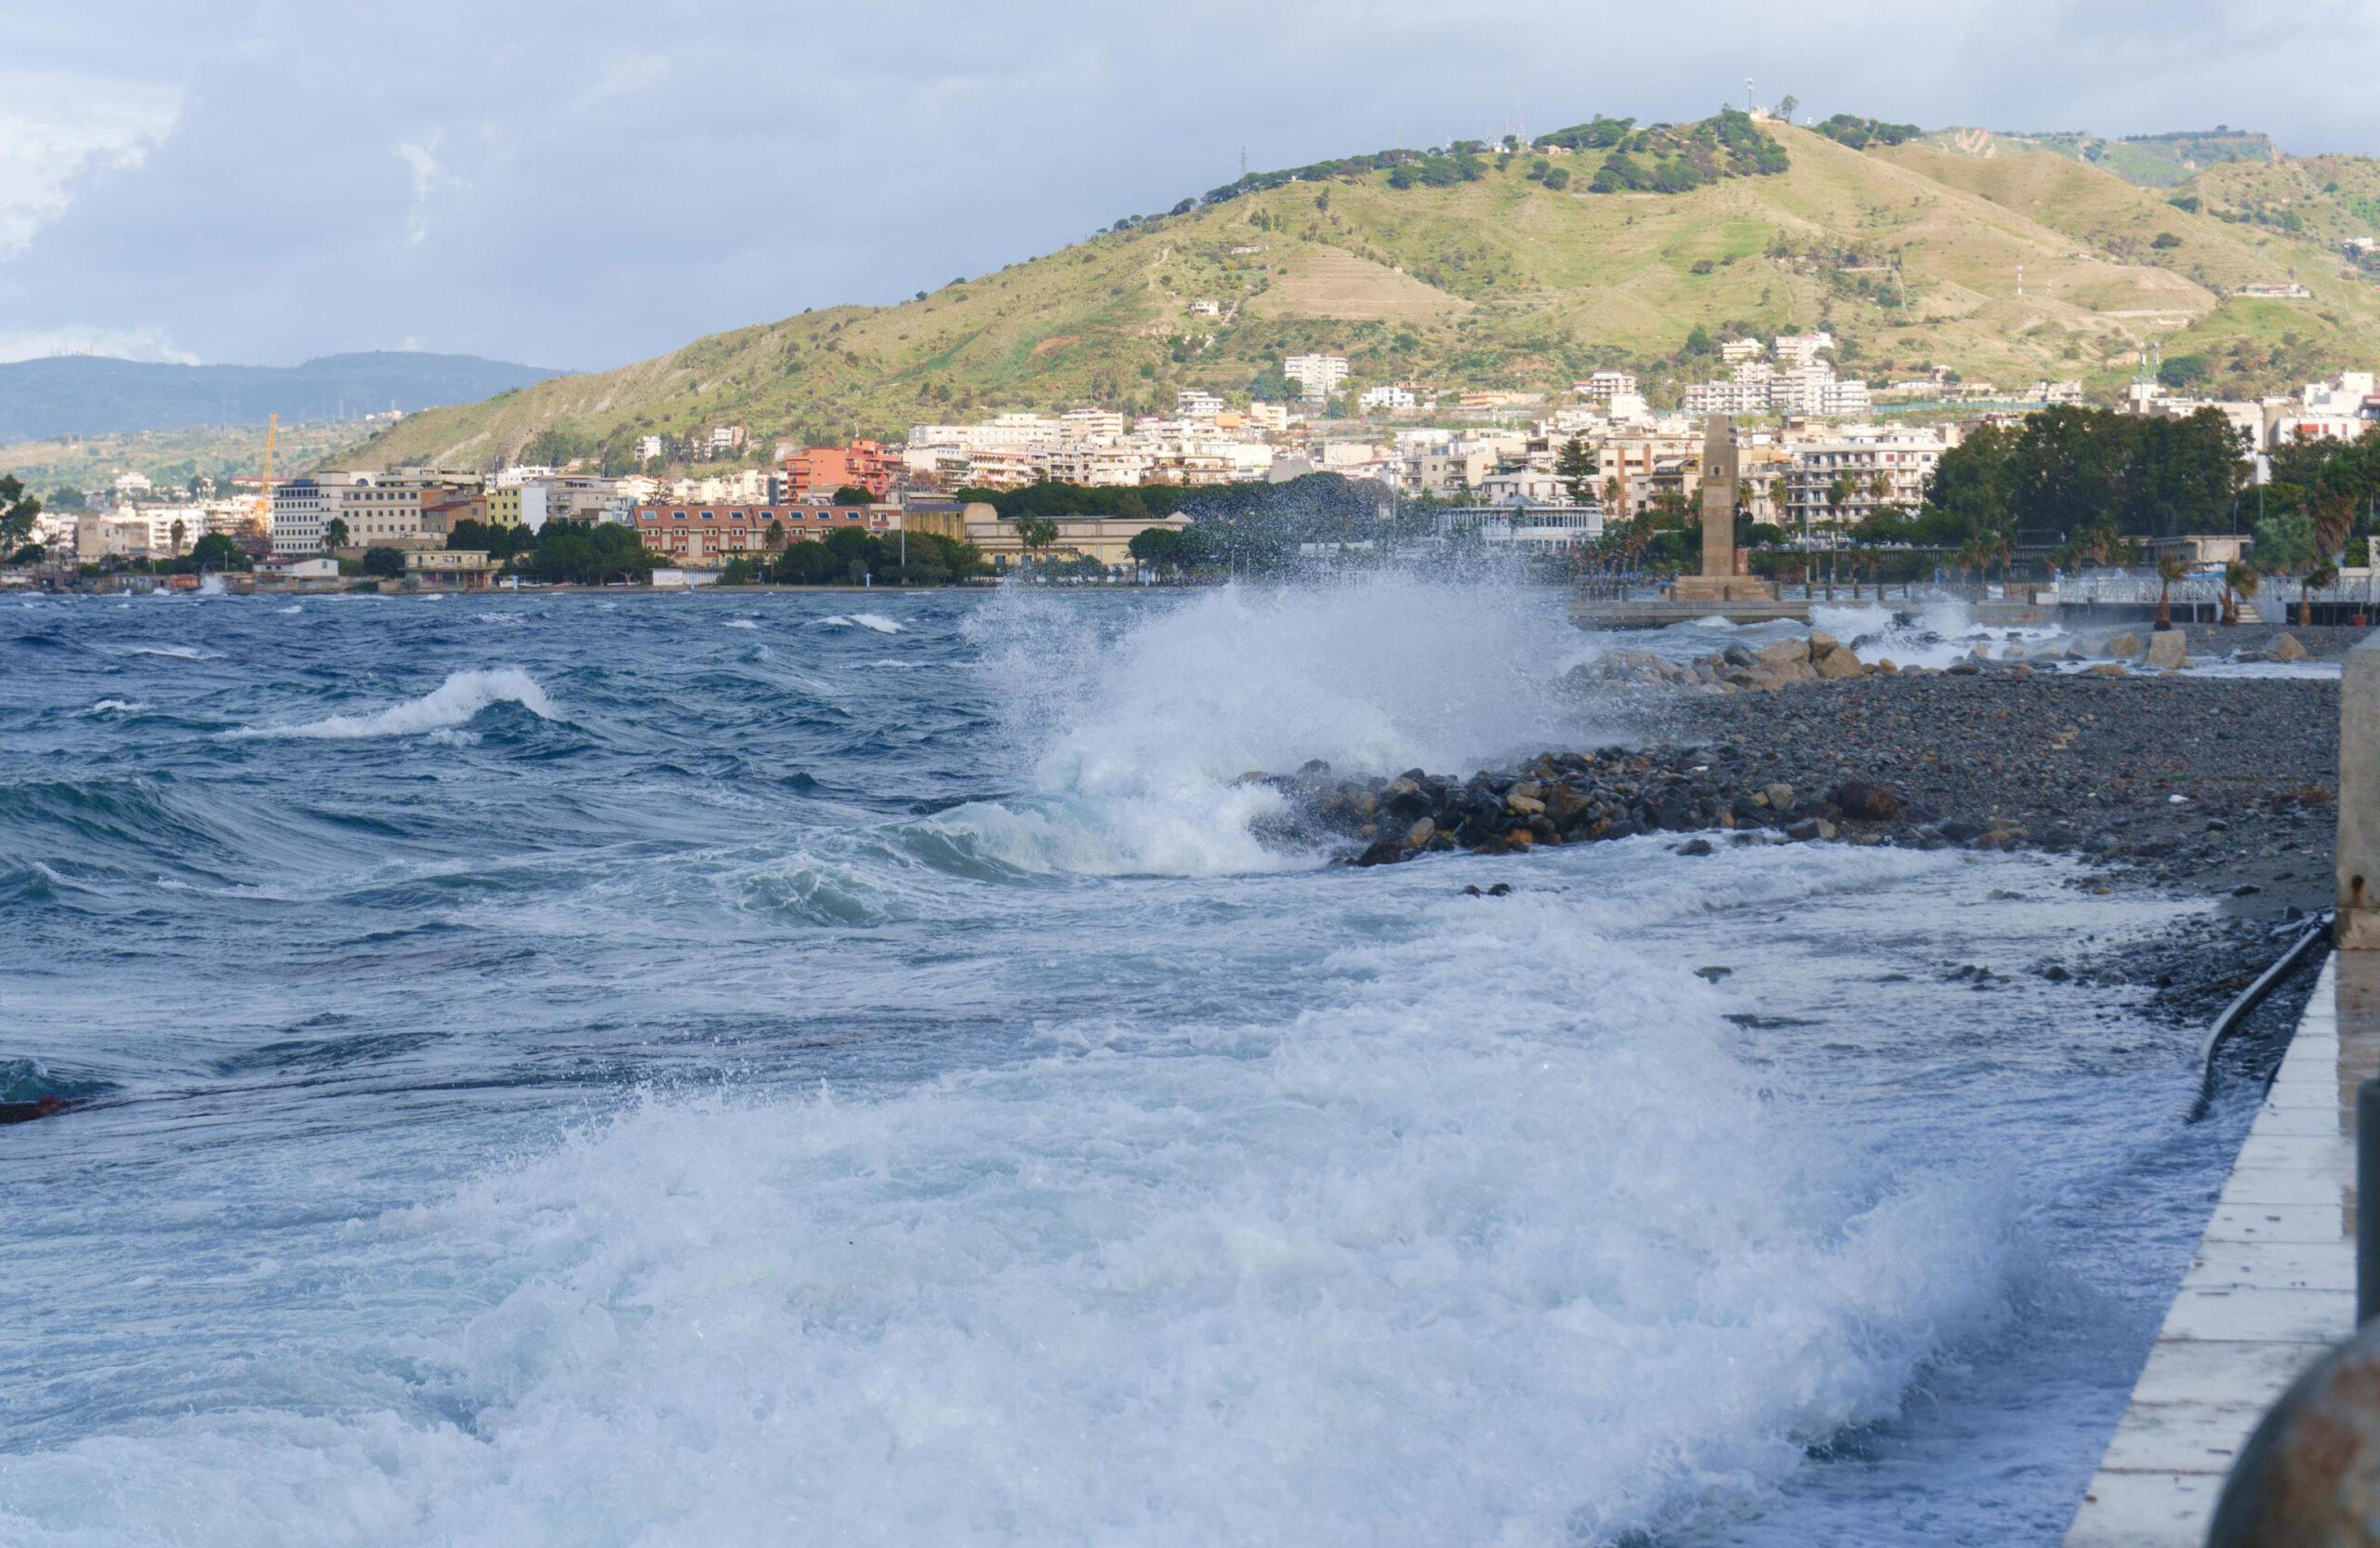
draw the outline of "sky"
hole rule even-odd
[[[703,335],[842,302],[883,303],[1064,245],[1126,214],[1157,212],[1237,174],[1351,152],[1558,127],[1600,112],[1648,120],[1696,118],[1747,94],[1907,122],[2122,134],[2227,125],[2266,130],[2292,152],[2380,152],[2380,100],[2366,78],[2380,47],[2380,4],[2294,0],[2284,26],[2265,7],[2186,1],[1676,1],[1659,6],[1456,0],[1203,0],[1199,5],[975,0],[608,5],[555,0],[17,0],[0,11],[0,361],[75,350],[163,361],[284,364],[343,350],[421,349],[587,370],[657,355]]]

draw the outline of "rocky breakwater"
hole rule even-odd
[[[1758,647],[1732,643],[1723,651],[1690,662],[1674,661],[1646,651],[1616,650],[1572,669],[1571,678],[1577,685],[1626,684],[1665,687],[1697,687],[1726,693],[1752,690],[1770,691],[1796,684],[1838,681],[1899,670],[1890,659],[1864,663],[1853,650],[1824,631],[1814,631],[1805,639],[1785,640]]]
[[[1712,854],[1715,840],[1743,843],[1842,840],[1859,844],[1902,843],[1937,848],[1961,843],[1995,848],[2022,837],[2014,830],[1942,820],[1931,812],[1909,808],[1890,787],[1848,778],[1806,795],[1765,772],[1761,761],[1733,744],[1712,746],[1542,753],[1524,766],[1459,777],[1413,769],[1396,777],[1334,778],[1327,765],[1315,761],[1292,775],[1249,774],[1242,782],[1269,784],[1286,798],[1285,809],[1266,822],[1266,836],[1280,842],[1338,845],[1346,863],[1370,867],[1446,850],[1501,854],[1667,832],[1688,836],[1681,853]]]

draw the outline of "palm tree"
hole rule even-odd
[[[1830,483],[1827,490],[1827,502],[1831,524],[1840,531],[1843,509],[1851,497],[1853,486],[1849,477],[1838,475]],[[1852,598],[1856,602],[1859,597],[1858,573],[1855,565]]]
[[[173,557],[178,559],[182,555],[187,531],[185,521],[178,516],[172,521],[169,532],[170,541]]]
[[[333,517],[324,525],[322,536],[322,545],[324,551],[331,551],[348,546],[350,537],[349,528],[342,518]]]
[[[2239,604],[2241,600],[2253,598],[2260,585],[2260,576],[2251,565],[2236,560],[2226,563],[2223,572],[2223,594],[2222,621],[2227,625],[2237,625],[2239,621]]]
[[[2300,576],[2301,596],[2299,624],[2301,628],[2310,628],[2312,623],[2310,594],[2312,590],[2328,587],[2338,579],[2338,572],[2329,559],[2320,559]]]
[[[2173,583],[2183,578],[2188,570],[2186,562],[2177,554],[2169,554],[2160,557],[2156,565],[2161,586],[2153,627],[2158,630],[2170,630],[2173,627],[2170,601],[2170,588]]]

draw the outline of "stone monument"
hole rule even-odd
[[[1734,544],[1735,506],[1741,475],[1730,419],[1722,414],[1708,417],[1700,477],[1701,510],[1701,565],[1699,576],[1680,576],[1673,586],[1673,597],[1679,601],[1704,602],[1772,601],[1776,594],[1770,583],[1745,575]]]

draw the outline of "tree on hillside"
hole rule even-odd
[[[87,500],[84,492],[78,489],[60,486],[53,490],[45,502],[46,507],[55,512],[79,512],[87,509]]]
[[[1574,435],[1562,447],[1556,457],[1554,470],[1557,477],[1561,478],[1573,502],[1584,504],[1591,499],[1598,466],[1597,459],[1581,436]]]
[[[1798,97],[1789,94],[1780,99],[1778,104],[1778,116],[1791,123],[1800,104]]]
[[[13,475],[0,477],[0,553],[11,553],[25,542],[42,508],[42,501],[27,495],[20,481]]]

